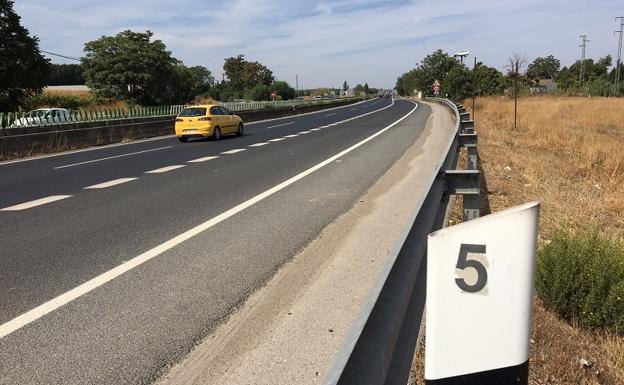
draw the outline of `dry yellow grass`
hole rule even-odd
[[[483,195],[485,210],[498,211],[511,206],[533,200],[541,200],[540,236],[542,241],[559,228],[574,230],[598,226],[601,230],[619,237],[624,237],[624,119],[624,98],[531,97],[518,99],[518,128],[513,130],[513,101],[503,96],[477,99],[475,115],[476,130],[479,136],[479,152],[486,190]],[[531,359],[531,384],[594,384],[609,385],[624,384],[624,338],[575,328],[559,320],[536,300],[534,308]],[[578,361],[582,358],[592,362],[591,368],[582,368]]]
[[[81,96],[86,97],[91,95],[91,91],[77,90],[63,90],[49,89],[45,89],[44,94],[68,95],[77,96]]]
[[[479,147],[491,202],[496,202],[499,209],[530,200],[543,201],[541,223],[542,235],[547,237],[554,230],[562,226],[579,227],[598,225],[622,237],[624,232],[624,99],[608,98],[534,97],[519,99],[518,116],[518,128],[513,130],[513,101],[507,98],[493,97],[477,99],[475,115],[476,126],[479,137]],[[494,185],[489,181],[497,178],[507,182]],[[511,171],[506,171],[505,167],[511,167]]]
[[[474,118],[479,140],[480,167],[483,173],[482,214],[494,212],[533,200],[541,200],[540,237],[543,243],[551,234],[562,227],[571,231],[596,226],[615,236],[624,237],[624,98],[527,97],[519,99],[518,116],[518,128],[513,130],[513,100],[505,97],[477,98]],[[624,385],[624,338],[593,331],[581,330],[558,319],[536,299],[534,303],[530,365],[530,383],[544,385]],[[423,352],[420,348],[414,361],[410,384],[424,384]],[[461,197],[456,202],[451,214],[452,225],[462,221]],[[579,362],[580,358],[591,362],[591,367],[583,367]],[[460,168],[465,165],[465,150],[460,159]],[[465,101],[470,112],[471,101]]]

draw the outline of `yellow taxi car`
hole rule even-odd
[[[218,141],[223,135],[234,134],[238,136],[242,136],[244,132],[244,127],[242,119],[225,108],[219,105],[197,105],[187,107],[178,114],[175,123],[175,131],[176,135],[181,142],[185,142],[190,138],[205,138],[210,137]]]

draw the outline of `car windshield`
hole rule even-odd
[[[206,108],[187,108],[183,110],[182,110],[179,115],[181,117],[189,117],[202,116],[206,115]]]
[[[28,112],[26,115],[26,117],[38,117],[43,116],[50,110],[35,110]]]

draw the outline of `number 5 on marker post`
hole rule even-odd
[[[427,275],[425,376],[426,384],[447,385],[457,384],[504,385],[509,384],[520,385],[527,384],[532,296],[534,284],[535,257],[539,211],[539,203],[533,202],[440,230],[429,235],[428,242]]]

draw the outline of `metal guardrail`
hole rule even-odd
[[[132,107],[126,110],[119,108],[108,108],[80,110],[73,111],[67,115],[56,117],[45,117],[43,113],[36,116],[29,116],[24,112],[18,112],[0,113],[0,128],[5,129],[15,126],[24,127],[31,127],[88,122],[108,121],[137,118],[167,116],[177,115],[187,105],[173,105],[169,106],[160,106]],[[224,102],[219,104],[234,112],[246,111],[273,108],[295,107],[310,106],[352,101],[359,98],[341,98],[339,99],[301,100],[267,101],[245,102]]]
[[[478,218],[479,210],[480,173],[477,169],[477,142],[473,122],[462,106],[445,99],[431,98],[430,100],[446,105],[456,117],[455,133],[436,166],[436,172],[429,181],[429,191],[424,195],[419,197],[414,211],[369,294],[360,313],[351,328],[325,379],[327,385],[347,384],[370,385],[403,385],[407,383],[421,327],[426,295],[426,255],[427,235],[443,226],[450,195],[464,194],[464,219]],[[468,148],[468,159],[467,170],[456,170],[460,147]]]

